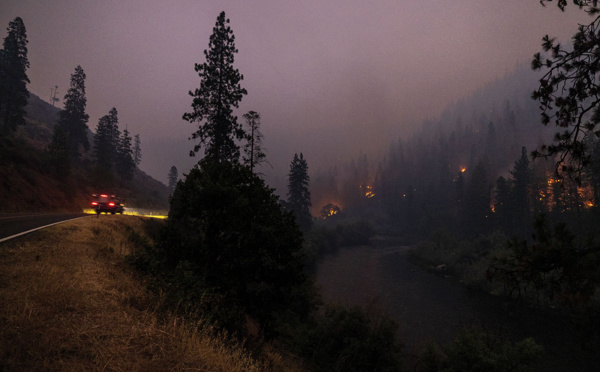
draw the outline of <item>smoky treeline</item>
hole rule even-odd
[[[411,137],[394,140],[379,160],[362,155],[345,165],[318,172],[313,179],[313,213],[326,221],[344,218],[366,220],[392,232],[415,238],[426,237],[437,230],[447,229],[465,238],[500,230],[511,236],[529,238],[531,231],[531,223],[535,215],[544,213],[554,216],[556,220],[569,221],[581,231],[584,216],[594,211],[598,203],[600,169],[595,165],[588,168],[580,186],[566,178],[561,180],[554,176],[554,159],[531,158],[530,152],[551,141],[555,128],[541,125],[538,105],[530,96],[537,82],[535,74],[526,67],[518,67],[515,71],[475,92],[472,96],[452,105],[436,119],[427,121]],[[590,143],[593,158],[600,156],[597,143]]]

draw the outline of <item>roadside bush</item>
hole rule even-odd
[[[590,239],[578,239],[563,222],[552,226],[543,214],[535,218],[533,240],[529,242],[512,238],[507,244],[508,250],[502,255],[494,258],[487,270],[487,279],[504,289],[504,295],[517,301],[541,307],[568,310],[571,322],[580,335],[583,346],[597,349],[600,338],[600,304],[598,290],[600,286],[600,244]]]
[[[365,221],[356,221],[352,222],[339,222],[332,226],[330,223],[312,226],[314,227],[307,233],[307,244],[310,251],[315,252],[315,256],[319,256],[337,251],[340,247],[347,246],[368,245],[370,239],[374,234],[374,230],[371,224]]]
[[[428,346],[421,356],[415,370],[422,372],[505,372],[511,371],[524,372],[531,371],[533,365],[543,354],[543,347],[539,345],[531,338],[526,338],[518,342],[514,343],[491,331],[475,328],[467,328],[462,331],[453,342],[440,351],[432,345]]]
[[[551,228],[544,215],[539,215],[534,225],[533,242],[529,243],[523,240],[511,239],[508,243],[509,252],[505,255],[497,258],[490,265],[487,274],[490,281],[496,278],[502,283],[508,296],[519,298],[530,295],[542,303],[546,302],[549,305],[575,306],[588,303],[595,293],[600,283],[600,245],[594,242],[588,242],[584,245],[579,243],[573,233],[562,222]]]
[[[304,325],[297,329],[295,335],[295,347],[309,365],[312,371],[396,371],[400,370],[402,346],[396,338],[397,325],[387,317],[368,313],[357,307],[349,308],[338,306],[327,306],[323,314],[317,315],[315,321],[310,325]]]
[[[446,231],[437,231],[430,241],[419,244],[410,254],[410,260],[433,271],[441,265],[445,265],[444,271],[457,277],[465,284],[471,287],[480,288],[491,292],[494,288],[486,278],[486,272],[493,257],[502,255],[507,252],[506,243],[507,239],[505,235],[499,232],[483,235],[471,240],[459,240]]]
[[[321,256],[327,254],[336,252],[340,246],[339,237],[334,229],[321,225],[315,224],[307,234],[305,243],[310,251],[315,252],[315,256]]]
[[[276,328],[274,321],[280,319],[282,313],[289,314],[289,309],[294,309],[295,316],[304,317],[311,312],[314,293],[313,286],[304,269],[305,263],[302,235],[290,213],[282,212],[273,190],[265,186],[264,181],[242,165],[225,162],[213,162],[202,160],[197,168],[191,170],[184,181],[179,182],[173,194],[167,224],[158,243],[158,252],[170,269],[185,266],[185,270],[173,270],[174,276],[170,279],[176,283],[178,288],[189,289],[197,293],[192,296],[192,300],[204,295],[202,291],[223,295],[222,302],[227,309],[241,310],[259,322],[264,332],[269,333]]]
[[[452,372],[482,371],[489,372],[519,371],[521,372],[530,371],[532,363],[543,354],[543,347],[539,345],[531,338],[524,339],[514,344],[491,332],[471,328],[461,332],[454,342],[449,345],[445,351],[447,358],[445,371]]]

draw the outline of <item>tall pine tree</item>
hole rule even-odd
[[[488,226],[488,220],[490,213],[490,185],[487,178],[487,170],[485,165],[481,161],[472,170],[465,196],[463,214],[463,227],[464,233],[468,236],[476,236],[482,233],[485,233]]]
[[[301,152],[299,157],[296,153],[290,165],[290,169],[288,177],[288,204],[295,216],[298,226],[305,231],[309,229],[312,225],[312,218],[309,209],[311,205],[311,196],[309,188],[309,184],[308,165]]]
[[[103,172],[112,173],[117,156],[117,152],[119,143],[118,114],[117,110],[113,107],[108,114],[100,118],[96,129],[96,133],[94,137],[94,154],[96,166]]]
[[[136,167],[140,164],[142,156],[140,135],[136,134],[134,137],[133,157],[134,163]]]
[[[132,139],[127,128],[125,128],[122,133],[119,139],[117,148],[116,161],[116,169],[122,183],[132,180],[134,172],[135,166],[133,155],[132,143]]]
[[[26,72],[29,67],[27,44],[28,43],[25,25],[20,17],[16,17],[9,25],[7,29],[8,33],[3,43],[3,48],[0,52],[0,129],[4,132],[13,131],[17,126],[25,123],[25,118],[26,113],[24,109],[28,102],[29,94],[26,84],[30,82]]]
[[[172,166],[168,174],[168,185],[169,189],[173,192],[174,191],[178,181],[178,171],[176,167]]]
[[[183,120],[199,123],[198,130],[191,135],[194,140],[198,138],[199,142],[190,153],[191,157],[200,150],[201,146],[205,146],[205,157],[219,162],[226,161],[239,162],[240,150],[235,141],[244,139],[244,132],[242,126],[237,121],[237,117],[233,115],[233,108],[238,108],[240,100],[248,92],[239,85],[243,77],[233,66],[234,56],[238,51],[235,46],[235,38],[229,25],[229,19],[225,19],[225,13],[221,12],[218,18],[209,42],[209,49],[204,51],[206,62],[194,66],[200,77],[200,87],[193,92],[188,92],[193,98],[192,106],[193,112],[183,114]]]
[[[510,172],[513,178],[513,184],[514,186],[512,190],[510,204],[514,224],[513,229],[519,233],[522,237],[528,237],[529,235],[531,222],[529,193],[531,185],[532,176],[532,172],[529,165],[529,160],[526,148],[522,146],[521,156],[515,163],[514,168]]]
[[[255,166],[259,165],[264,160],[266,156],[262,149],[261,145],[263,136],[260,130],[260,120],[261,118],[259,113],[254,111],[250,111],[243,115],[246,122],[247,130],[247,142],[243,149],[244,151],[243,160],[245,164],[250,166],[250,170],[253,171]]]
[[[85,93],[85,82],[86,76],[80,65],[75,68],[75,72],[71,76],[70,88],[64,98],[64,107],[60,114],[57,127],[64,131],[68,142],[69,152],[71,159],[77,160],[81,158],[82,150],[87,152],[90,146],[87,135],[88,129],[87,123],[89,118],[85,111],[86,109],[87,99]]]

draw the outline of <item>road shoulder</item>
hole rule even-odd
[[[147,292],[143,284],[124,263],[123,257],[136,248],[128,239],[128,233],[133,230],[142,231],[143,219],[127,216],[103,216],[99,219],[88,218],[71,221],[0,244],[0,370],[179,370],[190,368],[220,371],[262,370],[261,366],[239,348],[222,338],[209,334],[207,329],[190,326],[182,319],[157,313],[155,296]]]

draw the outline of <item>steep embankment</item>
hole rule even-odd
[[[0,370],[125,370],[130,371],[173,370],[238,371],[257,371],[266,369],[263,364],[255,360],[239,346],[224,338],[213,334],[206,328],[158,310],[160,303],[127,268],[123,263],[123,256],[135,250],[136,246],[128,236],[144,236],[144,219],[130,216],[104,216],[100,218],[90,217],[71,221],[7,242],[0,244]]]
[[[27,111],[26,124],[18,128],[16,132],[0,137],[0,212],[70,211],[78,211],[88,206],[90,193],[99,192],[90,180],[94,178],[91,169],[91,157],[89,153],[81,165],[73,166],[71,177],[66,178],[55,173],[49,158],[48,148],[60,110],[43,101],[32,93],[26,111]],[[168,209],[169,190],[165,185],[136,168],[133,180],[124,187],[101,191],[119,194],[129,206],[141,208]],[[93,133],[89,132],[90,142],[93,142]]]
[[[87,194],[84,184],[74,190],[73,188],[67,189],[63,183],[59,181],[49,169],[49,164],[46,154],[42,151],[35,148],[22,137],[18,138],[0,138],[0,212],[65,211],[80,211],[85,202],[83,195]]]

